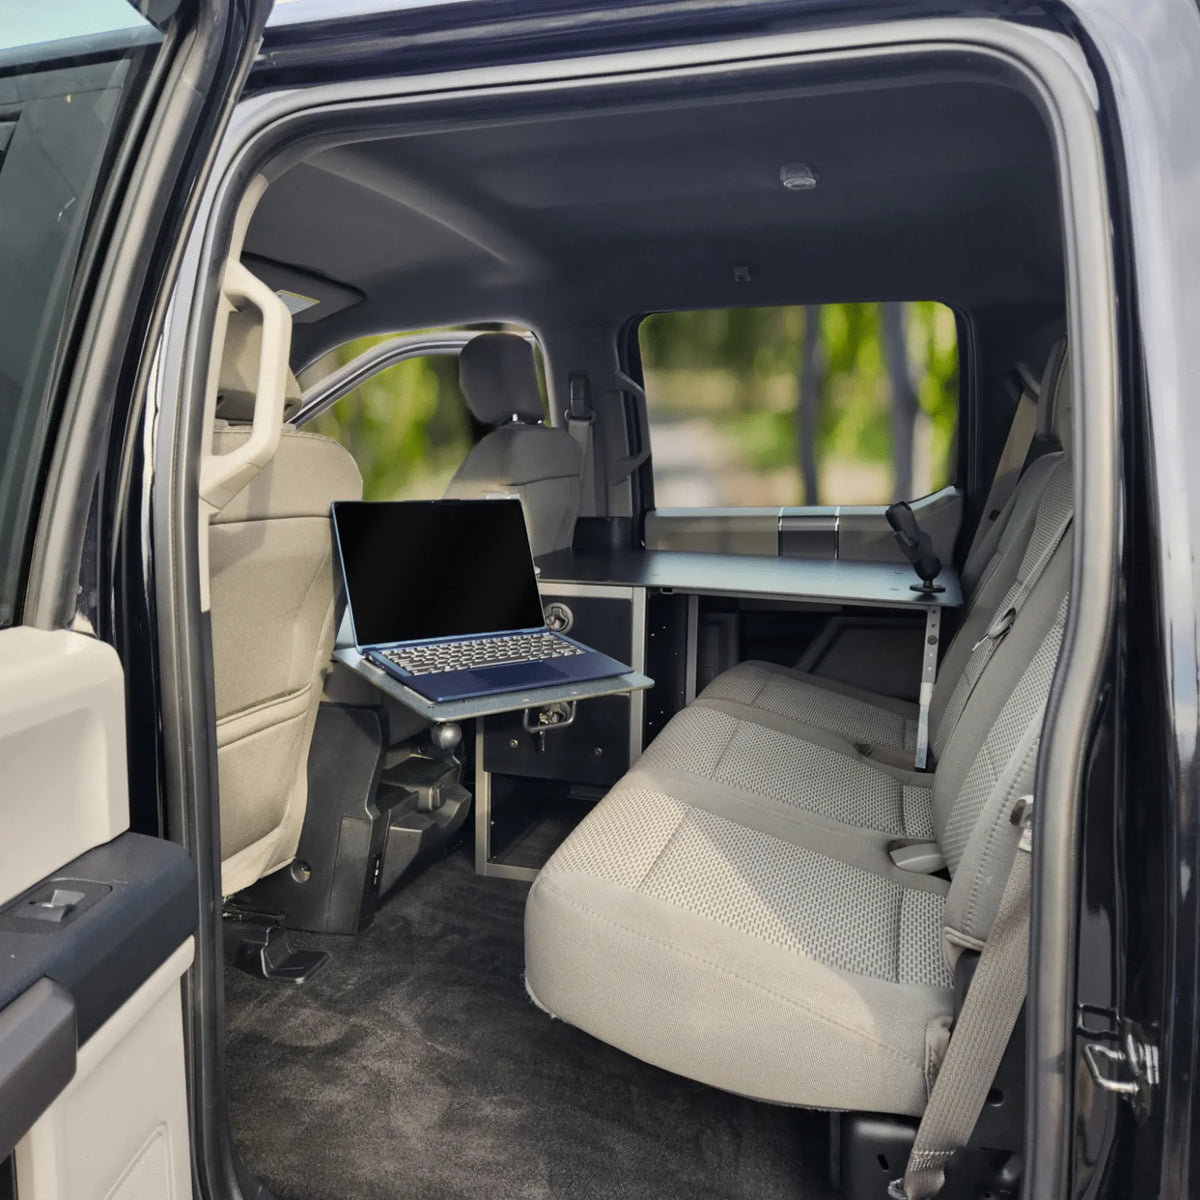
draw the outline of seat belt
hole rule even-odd
[[[904,1177],[891,1182],[887,1191],[892,1200],[928,1200],[939,1192],[945,1183],[945,1168],[952,1155],[967,1144],[978,1120],[1026,998],[1028,984],[1033,796],[1019,799],[1010,819],[1022,829],[1017,851],[992,928],[985,943],[918,1128]]]
[[[1022,385],[1008,434],[965,561],[971,562],[1017,486],[1038,428],[1037,391],[1022,378]]]
[[[940,722],[937,733],[956,727],[976,685],[999,646],[1015,623],[1020,612],[1061,542],[1073,519],[1073,504],[1066,504],[1041,541],[1041,520],[1035,521],[1033,533],[1018,573],[1018,579],[1001,602],[995,616],[982,637],[976,642],[961,676],[956,683]],[[935,751],[939,756],[945,746],[935,735]]]
[[[592,512],[584,515],[594,515],[600,512],[601,508],[597,494],[594,458],[592,446],[595,417],[591,404],[587,375],[583,372],[573,371],[568,376],[568,401],[566,413],[567,431],[579,447],[582,455],[581,496],[591,496]]]

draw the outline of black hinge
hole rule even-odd
[[[1110,1010],[1088,1005],[1079,1005],[1077,1029],[1083,1038],[1082,1057],[1096,1087],[1125,1099],[1132,1107],[1140,1121],[1149,1115],[1159,1082],[1159,1050],[1139,1023]]]

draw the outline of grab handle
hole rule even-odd
[[[234,305],[249,304],[258,310],[262,319],[261,347],[250,437],[234,450],[221,454],[209,452],[201,462],[199,497],[215,512],[219,511],[251,481],[273,457],[278,447],[282,429],[291,337],[291,315],[282,300],[240,262],[232,259],[226,263],[222,292]]]

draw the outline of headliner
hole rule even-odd
[[[804,92],[708,97],[695,84],[656,103],[480,121],[452,128],[420,129],[321,150],[290,168],[269,188],[250,226],[245,250],[266,280],[322,299],[296,322],[294,359],[302,365],[333,346],[359,335],[484,320],[515,320],[535,329],[618,324],[636,313],[652,310],[888,298],[935,298],[964,309],[1007,303],[1058,303],[1062,295],[1062,253],[1053,157],[1044,125],[1030,101],[1008,87],[965,79],[910,79]],[[820,178],[812,192],[788,192],[778,181],[781,165],[810,163]],[[734,267],[749,267],[749,281],[736,282]]]

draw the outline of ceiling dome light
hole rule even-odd
[[[815,170],[809,165],[805,163],[784,164],[780,169],[779,178],[784,188],[790,191],[811,191],[817,186],[818,176]]]

